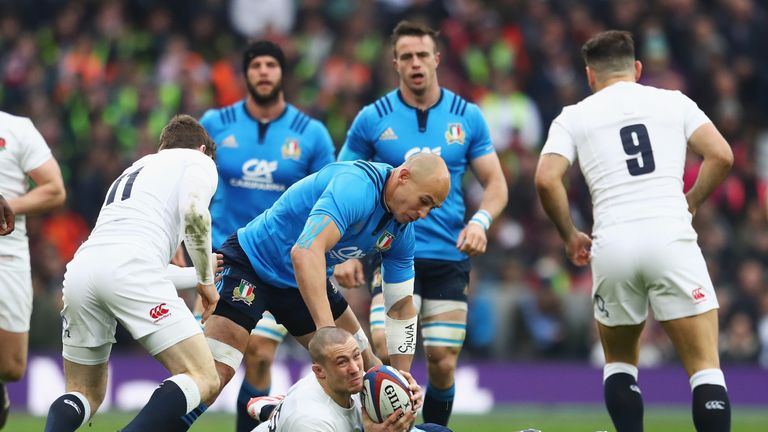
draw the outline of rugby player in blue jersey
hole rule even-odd
[[[467,310],[467,290],[470,268],[469,256],[485,253],[486,247],[486,231],[505,206],[508,198],[507,186],[484,119],[478,107],[438,84],[437,73],[440,57],[436,44],[437,33],[427,26],[403,21],[393,31],[391,39],[394,57],[393,63],[400,77],[399,87],[360,111],[349,131],[346,142],[339,155],[340,160],[373,160],[396,166],[416,154],[431,153],[443,157],[451,174],[451,190],[441,210],[416,223],[415,300],[421,299],[422,338],[426,353],[429,379],[423,411],[424,422],[447,425],[455,394],[454,375],[459,353],[464,341]],[[461,180],[468,165],[484,189],[479,209],[465,224],[465,209]],[[371,331],[377,354],[386,360],[388,350],[384,342],[382,297],[375,287],[371,310]],[[355,260],[336,268],[336,280],[345,287],[358,286],[362,281],[362,265]]]
[[[371,352],[365,335],[343,296],[329,280],[334,265],[371,254],[381,254],[384,301],[386,310],[385,326],[392,366],[408,372],[415,351],[417,319],[412,297],[414,272],[413,257],[415,242],[412,222],[427,217],[431,210],[442,205],[450,189],[450,176],[443,159],[431,154],[420,154],[395,168],[385,164],[361,161],[333,163],[294,184],[267,210],[227,239],[218,251],[224,255],[223,278],[216,284],[221,298],[213,315],[206,324],[205,331],[215,361],[222,387],[231,379],[239,365],[248,342],[249,333],[266,309],[306,348],[316,328],[339,326],[353,334],[362,351],[366,368],[380,363]],[[189,426],[195,418],[186,418]]]
[[[243,53],[242,65],[248,92],[246,98],[232,105],[207,111],[200,121],[219,147],[216,164],[219,177],[218,188],[211,203],[212,225],[212,243],[217,250],[227,238],[272,205],[289,186],[308,175],[315,172],[335,159],[335,150],[329,133],[324,125],[286,102],[282,83],[286,70],[285,56],[281,48],[271,41],[258,41],[249,45]],[[272,315],[267,312],[252,331],[245,357],[245,376],[238,396],[236,432],[250,432],[257,424],[246,412],[246,404],[253,397],[268,395],[271,387],[271,366],[278,346],[287,333],[284,327],[276,323]]]

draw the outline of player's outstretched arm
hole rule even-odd
[[[59,165],[55,159],[52,157],[40,166],[32,170],[27,173],[37,186],[23,195],[8,201],[11,207],[16,214],[34,214],[44,212],[60,206],[63,204],[66,198],[66,193]]]
[[[688,147],[704,159],[693,187],[685,194],[691,214],[695,212],[701,204],[726,177],[733,163],[733,155],[730,145],[711,122],[702,125],[692,134],[688,142]]]
[[[565,244],[568,257],[575,264],[581,266],[588,264],[590,258],[591,238],[584,233],[576,229],[570,215],[570,208],[565,187],[563,182],[563,178],[571,163],[566,158],[558,154],[550,153],[540,157],[535,176],[535,183],[540,200],[545,211],[556,227]]]
[[[15,215],[9,204],[1,194],[0,197],[0,236],[6,235],[10,233],[14,230],[15,224]]]
[[[328,215],[316,214],[309,217],[301,234],[291,250],[291,258],[298,287],[301,295],[314,321],[316,328],[335,326],[334,321],[326,291],[326,264],[325,253],[331,249],[341,238],[341,234],[336,224]]]

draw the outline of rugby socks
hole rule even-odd
[[[70,392],[61,396],[51,404],[47,417],[44,432],[67,432],[74,431],[83,425],[90,418],[91,410],[89,403],[84,395],[78,392]]]
[[[247,404],[252,398],[262,396],[268,396],[270,389],[258,389],[253,386],[244,378],[238,395],[236,411],[236,432],[251,432],[260,422],[252,418],[247,411]]]
[[[446,426],[450,417],[454,400],[455,392],[455,384],[447,389],[440,389],[428,384],[423,406],[422,411],[422,415],[425,423],[434,423],[440,425]]]
[[[186,415],[194,410],[200,403],[200,393],[196,383],[187,374],[178,374],[164,381],[155,391],[148,402],[138,414],[122,431],[127,432],[144,432],[152,430],[160,430],[168,432],[187,431],[192,423],[187,421]]]
[[[693,394],[692,411],[694,424],[698,432],[727,432],[731,430],[731,408],[723,374],[721,370],[712,368],[699,371],[690,377],[690,382]]]
[[[625,363],[615,362],[606,364],[604,368],[604,396],[607,409],[617,432],[643,432],[643,413],[644,409],[641,392],[637,384],[638,370],[634,365]]]

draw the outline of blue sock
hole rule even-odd
[[[207,410],[208,406],[202,402],[199,406],[194,409],[189,413],[184,415],[180,419],[188,428]],[[186,429],[176,429],[179,430],[188,430]]]
[[[422,411],[423,418],[425,423],[434,423],[439,425],[446,426],[450,417],[452,409],[455,393],[455,384],[446,389],[438,389],[431,384],[428,384]]]
[[[243,379],[243,381],[239,392],[237,401],[236,424],[236,432],[249,432],[259,424],[259,421],[251,418],[247,412],[247,405],[252,397],[266,396],[269,394],[270,388],[264,389],[258,389]]]
[[[187,412],[187,401],[186,396],[181,388],[173,380],[167,380],[162,382],[152,395],[148,402],[137,415],[121,432],[143,432],[155,430],[161,430],[167,432],[183,432],[188,430],[192,423],[188,423],[185,419]]]
[[[90,415],[90,408],[83,395],[71,393],[66,393],[54,401],[50,406],[45,426],[45,432],[65,432],[74,431],[80,427],[87,419]]]

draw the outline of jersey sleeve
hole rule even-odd
[[[335,161],[335,148],[331,137],[326,127],[316,120],[312,120],[311,127],[311,132],[313,136],[314,142],[313,154],[310,161],[310,174],[319,171],[322,167]]]
[[[199,122],[210,135],[212,134],[217,124],[216,119],[217,118],[216,114],[216,110],[212,109],[208,109],[203,115],[200,119]]]
[[[301,415],[295,415],[285,424],[285,428],[281,427],[277,429],[282,432],[283,430],[290,431],[323,432],[337,432],[332,422],[326,420],[315,416]]]
[[[415,237],[413,222],[406,226],[401,235],[397,237],[391,249],[382,254],[382,280],[388,284],[399,283],[406,281],[413,278],[415,274],[414,269]]]
[[[330,182],[313,207],[309,216],[318,215],[327,215],[332,219],[343,236],[349,226],[367,217],[370,213],[374,202],[370,197],[374,196],[373,186],[369,182],[358,187],[351,187],[349,185],[360,184],[361,179],[353,174],[349,173],[343,173],[338,175]]]
[[[19,141],[22,143],[22,150],[19,161],[21,169],[26,173],[39,167],[49,160],[52,156],[51,151],[43,137],[34,125],[30,119],[23,119],[24,125],[24,134]]]
[[[684,125],[684,131],[686,140],[688,140],[698,128],[704,124],[712,122],[707,115],[701,110],[695,102],[680,92],[676,92],[679,94],[682,101],[684,117],[683,119]]]
[[[360,156],[364,160],[369,160],[374,156],[375,150],[372,136],[373,134],[371,120],[371,108],[368,106],[361,110],[354,120],[348,132],[344,147],[355,154]]]
[[[576,144],[573,139],[573,137],[566,124],[565,110],[555,119],[550,127],[548,136],[541,152],[542,155],[552,153],[559,154],[565,157],[572,165],[576,158]]]
[[[477,158],[494,152],[495,149],[491,140],[489,129],[480,109],[476,104],[470,102],[466,117],[472,135],[470,141],[468,151],[468,159],[473,160]]]

